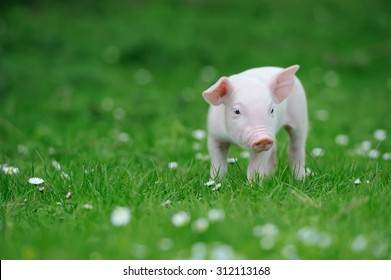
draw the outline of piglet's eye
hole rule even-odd
[[[234,109],[234,113],[237,115],[240,115],[241,113],[239,109]]]
[[[272,115],[274,112],[274,108],[272,108],[270,112]]]

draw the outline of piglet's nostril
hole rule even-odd
[[[266,151],[270,149],[271,148],[273,144],[273,140],[270,138],[263,138],[265,139],[260,139],[252,143],[251,148],[252,146],[252,149],[258,152],[262,151]]]

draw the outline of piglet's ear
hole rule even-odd
[[[202,94],[205,100],[210,104],[215,106],[220,105],[223,101],[224,97],[227,96],[228,92],[229,82],[227,77],[221,77],[216,83],[206,90]]]
[[[278,104],[285,100],[289,95],[293,87],[294,83],[295,72],[299,69],[299,65],[295,65],[290,67],[289,67],[276,74],[269,82],[269,87],[272,93],[274,101]]]

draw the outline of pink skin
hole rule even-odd
[[[247,172],[247,176],[250,181],[257,175],[262,176],[271,174],[274,170],[276,154],[275,135],[282,126],[286,129],[290,137],[290,143],[288,151],[288,155],[292,165],[292,172],[299,180],[305,177],[305,144],[308,124],[306,99],[304,90],[299,80],[295,77],[295,73],[300,67],[295,65],[285,69],[274,67],[266,67],[256,68],[228,77],[222,77],[212,86],[203,92],[203,96],[210,105],[208,117],[208,147],[211,158],[211,179],[222,178],[227,171],[227,156],[230,145],[235,144],[251,151],[251,157]]]

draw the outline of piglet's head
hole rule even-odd
[[[256,152],[268,151],[273,145],[275,140],[276,120],[278,113],[278,105],[288,97],[292,90],[294,83],[295,72],[299,69],[298,64],[279,71],[272,79],[266,83],[253,77],[239,74],[229,77],[222,77],[213,85],[208,89],[203,92],[203,96],[206,101],[213,106],[224,106],[224,115],[218,117],[224,118],[228,135],[236,144],[245,148],[249,148]],[[213,122],[218,120],[208,120]]]

